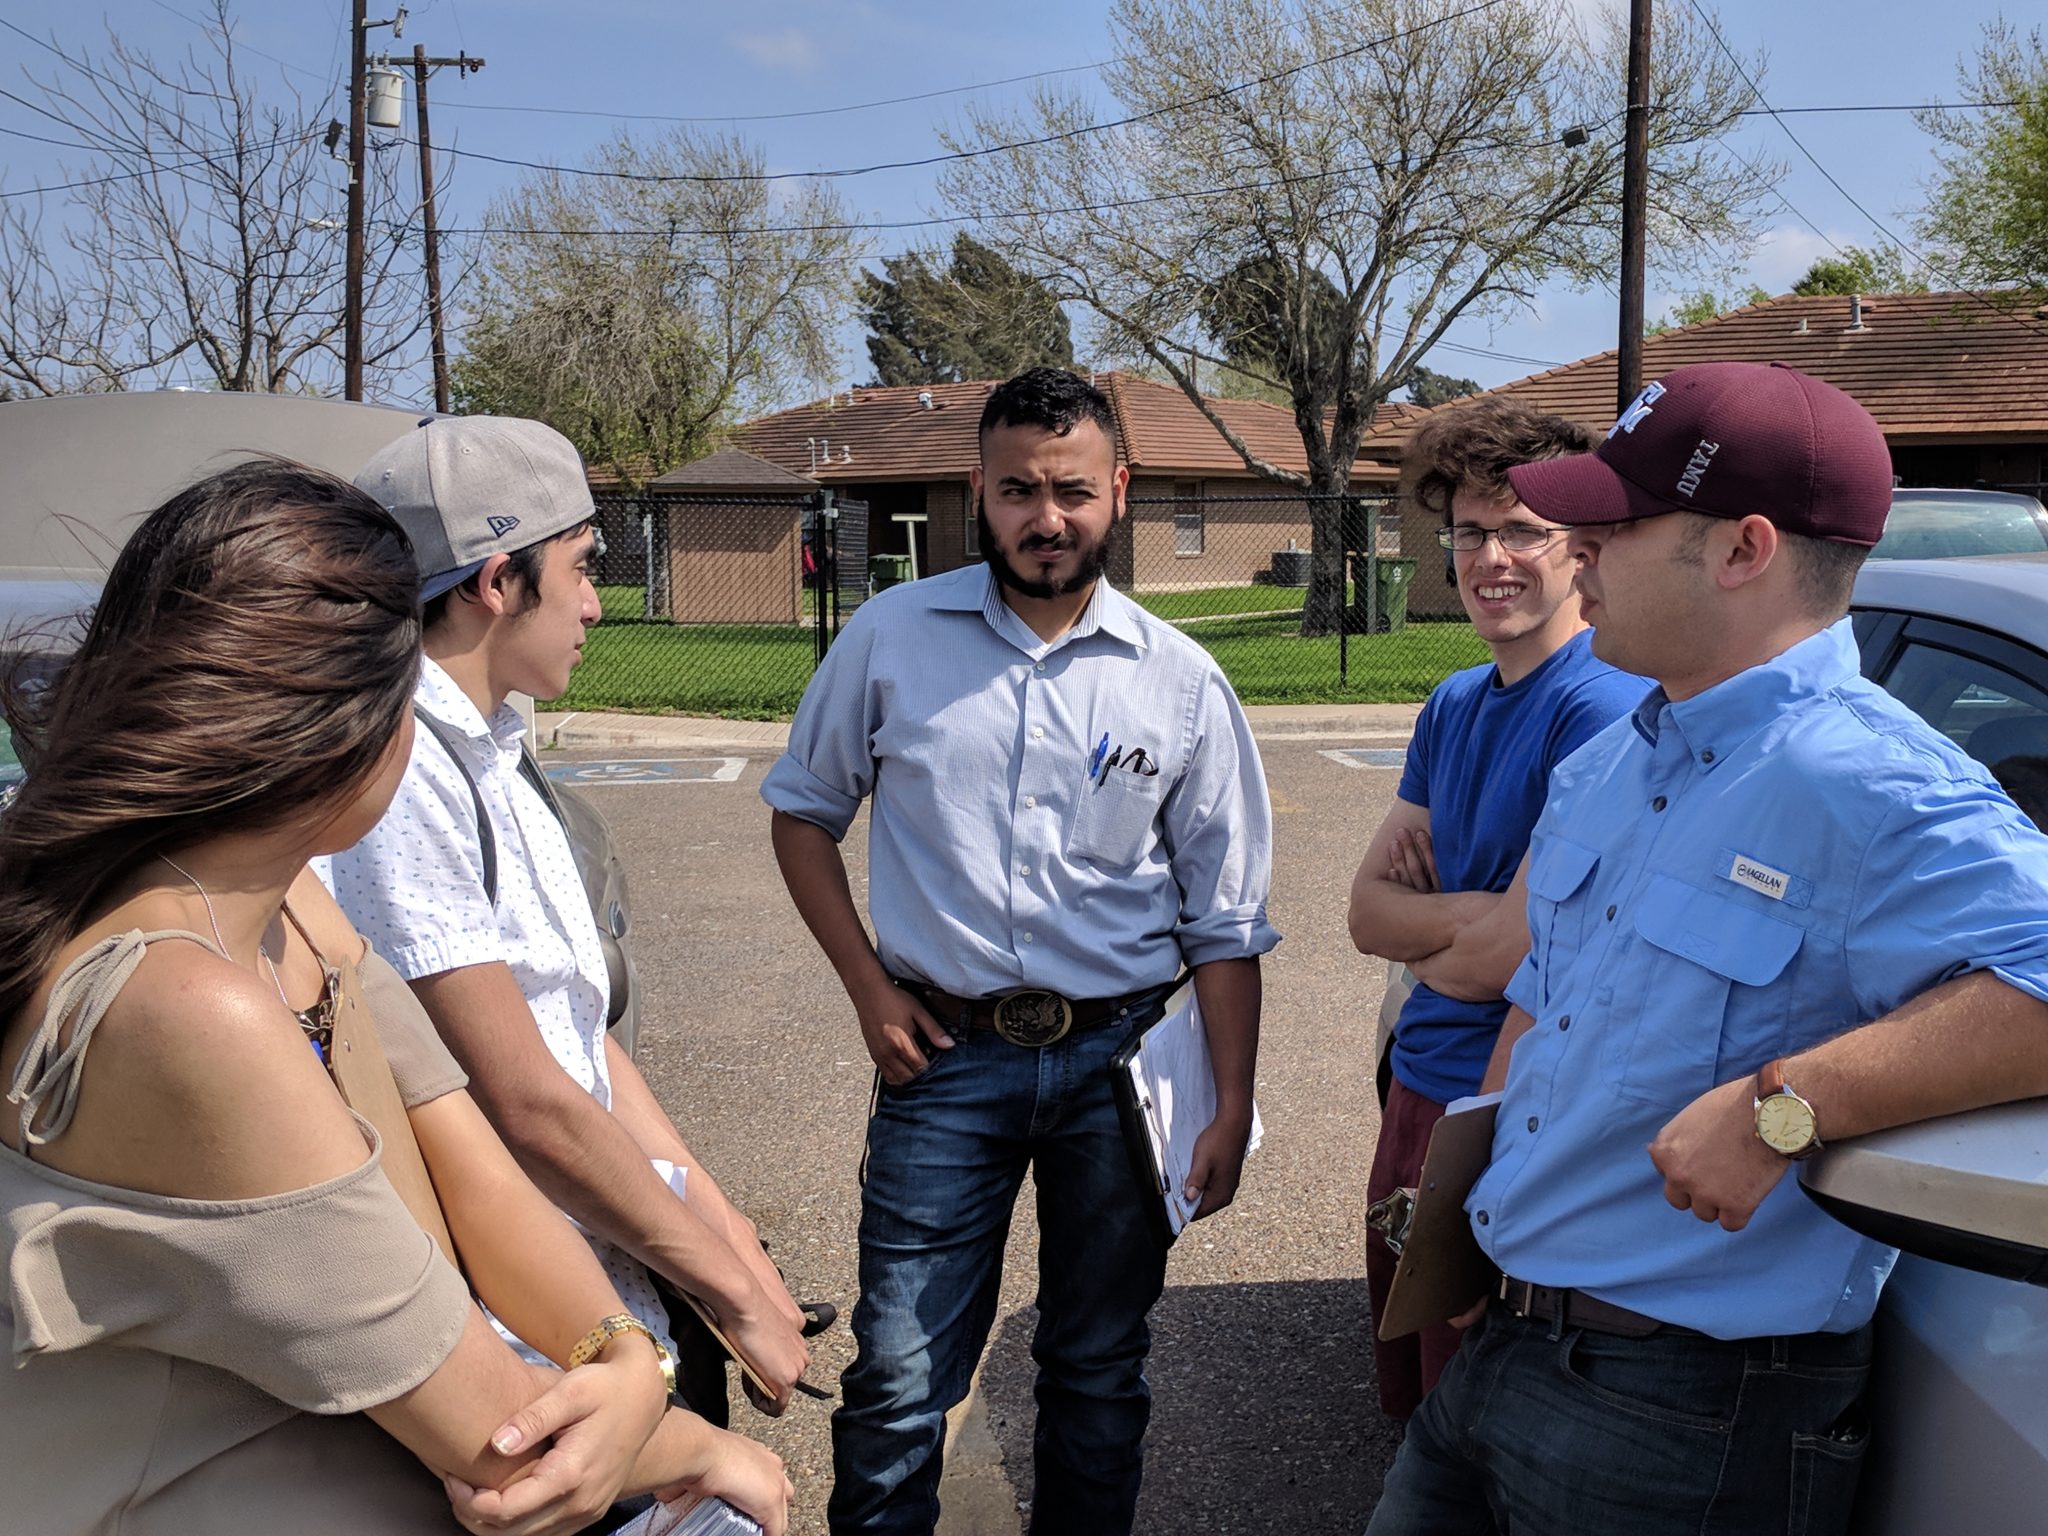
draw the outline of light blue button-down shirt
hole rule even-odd
[[[1477,1239],[1507,1274],[1543,1285],[1568,1286],[1662,1320],[1726,1338],[1852,1329],[1868,1319],[1896,1253],[1834,1222],[1785,1177],[1738,1234],[1671,1207],[1645,1148],[1667,1121],[1704,1091],[1882,1015],[1944,979],[1985,968],[2034,997],[2048,999],[2048,844],[1975,761],[1858,673],[1857,649],[1846,620],[1764,664],[1675,705],[1660,690],[1558,767],[1530,848],[1530,953],[1508,993],[1535,1021],[1514,1049],[1490,1164],[1466,1203]]]
[[[1101,582],[1076,626],[1053,643],[1044,642],[1004,604],[991,572],[979,564],[886,591],[862,606],[833,645],[797,710],[787,752],[767,774],[761,793],[769,805],[843,838],[863,799],[872,796],[869,903],[879,957],[890,972],[966,997],[987,997],[1029,986],[1080,998],[1114,997],[1172,980],[1182,966],[1259,955],[1279,941],[1265,914],[1272,856],[1270,806],[1259,756],[1237,699],[1208,653]],[[1088,767],[1103,738],[1127,759],[1140,747],[1157,775]]]

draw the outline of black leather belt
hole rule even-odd
[[[1519,1317],[1556,1321],[1561,1326],[1636,1339],[1660,1333],[1686,1335],[1697,1331],[1663,1322],[1598,1299],[1574,1289],[1541,1286],[1502,1275],[1495,1294],[1508,1311]]]
[[[969,999],[957,997],[921,982],[896,977],[896,984],[916,998],[946,1028],[991,1030],[1013,1045],[1037,1047],[1054,1043],[1068,1034],[1101,1028],[1168,996],[1172,983],[1112,998],[1070,1000],[1050,991],[1027,989],[993,998]]]

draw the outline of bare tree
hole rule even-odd
[[[165,65],[111,33],[103,55],[37,60],[51,68],[22,72],[41,115],[85,153],[65,168],[65,192],[14,188],[0,205],[0,382],[20,396],[85,392],[196,378],[226,391],[339,392],[344,246],[341,233],[348,169],[322,143],[328,103],[307,101],[280,80],[259,82],[240,65],[229,0],[211,0],[202,40],[175,63]],[[393,184],[398,156],[370,157],[372,205],[388,214],[373,228],[365,279],[366,361],[384,386],[417,362],[423,318],[415,258],[405,250],[415,204]]]
[[[596,155],[583,174],[541,170],[492,205],[471,320],[453,377],[464,408],[516,412],[546,420],[630,484],[701,454],[727,426],[797,385],[828,381],[837,356],[834,331],[848,310],[859,249],[844,227],[850,219],[836,193],[823,183],[765,182],[762,155],[736,137],[701,138],[679,129],[649,143],[624,135]]]
[[[1588,37],[1553,0],[1379,0],[1308,10],[1282,0],[1117,0],[1110,14],[1114,57],[1101,76],[1122,109],[1117,127],[1080,97],[1042,91],[1024,118],[971,110],[952,147],[996,151],[952,163],[942,181],[950,205],[977,220],[979,237],[1092,313],[1110,350],[1147,360],[1177,382],[1254,474],[1316,495],[1306,633],[1336,628],[1344,596],[1338,504],[1375,407],[1403,385],[1456,319],[1525,306],[1546,281],[1600,282],[1618,266],[1624,57],[1622,18],[1609,13]],[[1715,144],[1752,96],[1735,66],[1680,6],[1661,8],[1653,98],[1650,251],[1664,269],[1703,266],[1750,236],[1749,213],[1778,170],[1737,160]],[[1195,370],[1224,364],[1280,390],[1291,405],[1309,466],[1305,474],[1259,456],[1199,394]],[[1256,314],[1260,344],[1250,346],[1217,316]],[[1590,130],[1584,146],[1568,150],[1561,137],[1574,124]]]

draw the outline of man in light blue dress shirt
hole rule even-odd
[[[1265,914],[1271,857],[1270,809],[1259,756],[1235,696],[1208,654],[1102,581],[1127,482],[1108,400],[1063,370],[1034,369],[997,388],[982,415],[974,490],[984,564],[891,589],[861,607],[805,692],[786,752],[764,781],[779,865],[797,907],[847,990],[878,1072],[864,1171],[856,1361],[843,1376],[828,1516],[833,1532],[931,1532],[936,1522],[945,1412],[963,1398],[993,1321],[1011,1209],[1028,1166],[1035,1177],[1040,1233],[1035,1534],[1075,1536],[1131,1530],[1148,1415],[1146,1314],[1162,1290],[1166,1251],[1120,1135],[1108,1063],[1126,1037],[1156,1019],[1180,971],[1192,969],[1217,1076],[1218,1116],[1195,1146],[1188,1197],[1206,1217],[1234,1197],[1249,1134],[1260,993],[1258,957],[1279,941]],[[854,905],[839,843],[868,799],[871,939]]]
[[[1411,1426],[1370,1527],[1372,1536],[1607,1529],[1635,1536],[1845,1532],[1866,1437],[1857,1406],[1869,1370],[1872,1311],[1896,1253],[1841,1226],[1805,1197],[1787,1170],[1822,1141],[2048,1091],[2048,844],[1974,760],[1861,676],[1846,607],[1857,566],[1881,533],[1890,497],[1890,455],[1870,415],[1841,391],[1786,367],[1728,363],[1682,368],[1645,390],[1595,453],[1510,470],[1522,501],[1572,532],[1596,655],[1659,684],[1641,705],[1559,766],[1531,845],[1530,955],[1509,987],[1510,1013],[1487,1082],[1502,1087],[1491,1161],[1466,1203],[1474,1234],[1505,1277]]]

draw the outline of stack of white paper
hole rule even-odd
[[[1141,1046],[1130,1058],[1128,1069],[1152,1144],[1154,1165],[1160,1177],[1160,1190],[1172,1232],[1177,1236],[1192,1218],[1197,1203],[1185,1198],[1195,1141],[1216,1117],[1216,1096],[1213,1066],[1201,1013],[1191,985],[1176,994],[1166,1015],[1143,1034]],[[1259,1146],[1264,1128],[1255,1102],[1247,1154]]]
[[[659,1504],[651,1511],[619,1529],[618,1536],[760,1536],[762,1526],[716,1497],[691,1503]]]

